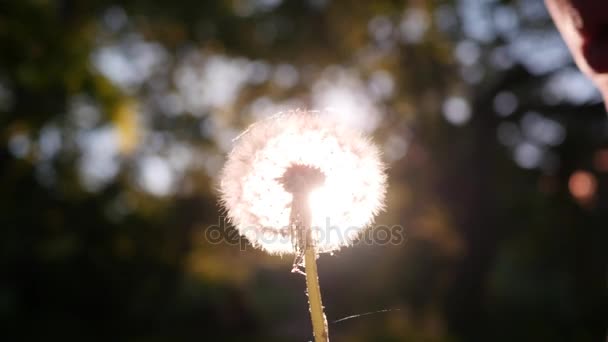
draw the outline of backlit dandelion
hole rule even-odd
[[[235,145],[229,156],[221,175],[221,200],[230,220],[253,245],[274,254],[295,254],[294,271],[303,273],[299,267],[306,267],[306,277],[314,336],[316,341],[328,341],[327,325],[322,305],[316,268],[317,253],[334,251],[353,242],[372,221],[384,203],[386,178],[379,152],[370,140],[360,133],[337,124],[318,112],[293,111],[280,114],[253,124],[235,140]]]
[[[311,189],[309,201],[312,215],[311,224],[317,234],[313,237],[318,252],[330,252],[350,244],[372,221],[383,205],[386,179],[378,149],[362,134],[335,123],[321,113],[295,111],[274,116],[252,125],[236,139],[234,148],[230,154],[221,175],[221,198],[230,220],[251,243],[273,254],[294,253],[289,228],[292,194],[286,190],[281,181],[286,171],[294,166],[301,165],[317,169],[324,177],[324,182]]]

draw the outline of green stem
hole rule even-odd
[[[327,322],[322,303],[316,260],[317,254],[314,242],[312,238],[311,223],[312,215],[308,201],[308,193],[300,192],[293,193],[293,199],[291,211],[290,224],[296,229],[293,233],[295,237],[296,246],[294,246],[296,254],[304,252],[304,260],[307,291],[309,299],[309,306],[315,342],[329,342]],[[296,263],[294,267],[300,267]]]
[[[316,252],[313,246],[306,248],[305,254],[306,280],[308,292],[310,311],[315,342],[329,342],[327,321],[323,309],[322,301],[319,284],[316,260]]]

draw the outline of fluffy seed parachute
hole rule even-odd
[[[372,221],[384,204],[386,180],[385,169],[376,146],[364,135],[334,122],[321,112],[303,111],[291,111],[273,116],[253,124],[238,137],[221,174],[220,183],[221,200],[229,219],[252,244],[274,254],[291,254],[299,252],[293,242],[295,238],[290,227],[290,215],[293,197],[292,188],[310,186],[311,191],[307,194],[311,217],[312,241],[317,252],[329,252],[351,244]],[[312,184],[297,184],[305,181]]]

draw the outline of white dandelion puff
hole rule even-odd
[[[292,111],[281,113],[253,124],[238,137],[221,174],[220,190],[222,203],[227,212],[228,218],[253,245],[273,254],[299,253],[292,227],[293,219],[290,215],[297,196],[304,196],[310,212],[309,226],[312,232],[312,242],[317,252],[329,252],[351,244],[365,228],[369,226],[384,204],[386,181],[385,168],[381,160],[379,151],[369,139],[361,133],[340,125],[319,112],[305,111]]]

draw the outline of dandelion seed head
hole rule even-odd
[[[375,216],[383,207],[385,196],[386,177],[378,148],[361,133],[335,123],[321,112],[301,111],[289,111],[260,121],[252,125],[237,138],[220,176],[221,202],[227,212],[228,218],[253,245],[273,254],[294,253],[289,225],[292,197],[292,192],[307,186],[310,190],[308,198],[312,216],[313,239],[318,252],[330,252],[352,243],[366,227],[372,223]]]

